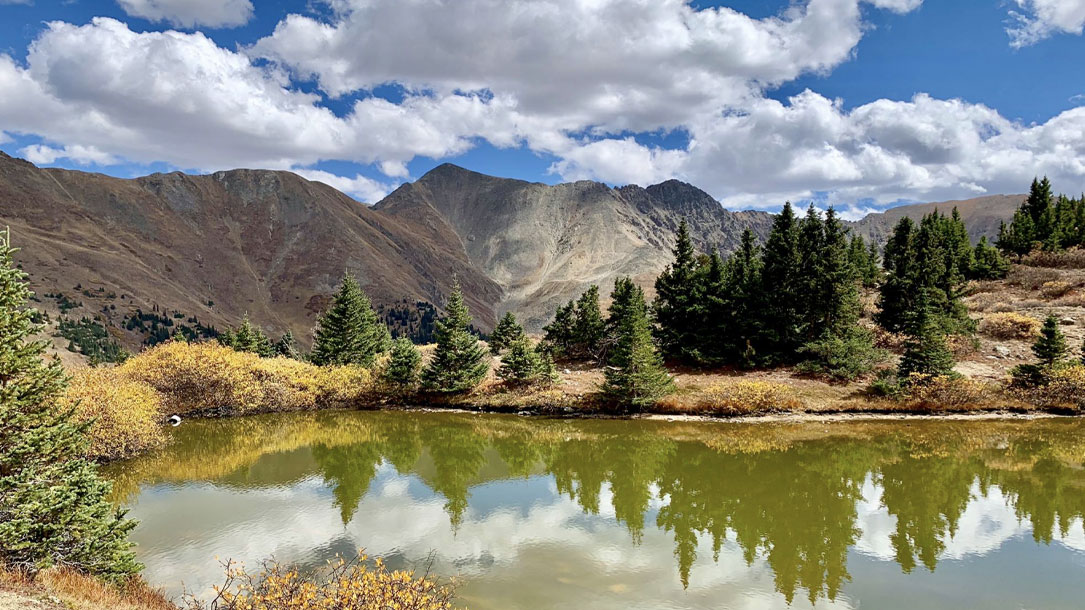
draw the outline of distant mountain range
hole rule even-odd
[[[126,179],[70,170],[44,169],[0,153],[0,224],[10,225],[14,243],[23,249],[17,256],[47,310],[58,308],[61,294],[69,305],[83,303],[66,315],[99,314],[126,344],[138,343],[138,335],[123,329],[134,310],[224,327],[247,315],[274,335],[289,329],[306,344],[314,322],[346,270],[356,275],[375,302],[388,308],[443,303],[455,277],[462,283],[478,325],[487,330],[504,310],[514,310],[531,329],[540,329],[556,306],[596,282],[608,291],[615,277],[629,274],[646,286],[671,258],[670,250],[680,219],[688,219],[697,248],[732,252],[746,227],[763,239],[771,228],[772,214],[756,211],[731,212],[695,186],[673,180],[644,188],[632,185],[616,188],[590,181],[550,185],[487,176],[445,163],[369,207],[326,185],[283,171],[236,170],[204,175],[173,173]],[[959,208],[972,236],[995,235],[1000,220],[1009,218],[1025,196],[1013,195],[897,207],[851,224],[862,235],[882,242],[900,216],[919,217],[933,209]]]

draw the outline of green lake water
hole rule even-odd
[[[222,576],[216,557],[256,564],[268,557],[311,567],[361,548],[397,567],[416,567],[459,579],[458,600],[473,608],[1085,608],[1085,420],[987,421],[885,421],[800,424],[545,420],[489,415],[387,412],[335,412],[187,422],[173,431],[171,445],[155,454],[108,467],[117,498],[140,523],[133,533],[148,581],[169,591],[205,594]]]

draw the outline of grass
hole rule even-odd
[[[160,591],[152,588],[140,579],[134,579],[121,588],[112,587],[91,577],[69,569],[56,568],[40,572],[32,580],[27,574],[0,567],[0,591],[8,591],[25,600],[25,607],[34,608],[33,602],[43,610],[63,609],[76,610],[178,610]]]

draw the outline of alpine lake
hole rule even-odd
[[[313,569],[338,556],[353,557],[360,550],[385,559],[387,565],[456,579],[458,603],[474,608],[1085,608],[1085,420],[1069,418],[1026,420],[882,420],[801,423],[543,419],[462,413],[373,411],[284,414],[186,422],[171,431],[171,444],[153,454],[107,466],[116,499],[140,523],[132,533],[147,581],[171,593],[207,596],[223,577],[221,561],[232,558],[254,568],[268,558]]]

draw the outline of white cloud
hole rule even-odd
[[[419,155],[437,159],[464,153],[483,139],[498,147],[523,147],[557,157],[550,170],[565,178],[644,184],[674,177],[699,185],[732,207],[776,207],[784,200],[816,196],[850,214],[891,202],[1020,191],[1035,174],[1048,173],[1061,190],[1075,192],[1085,187],[1085,108],[1073,108],[1041,124],[1023,126],[982,105],[921,95],[904,101],[878,100],[853,109],[809,90],[783,102],[765,98],[764,87],[810,72],[826,72],[851,57],[864,30],[860,0],[809,0],[767,19],[754,19],[727,8],[698,10],[681,0],[462,0],[334,0],[330,22],[293,14],[250,49],[226,50],[200,32],[135,32],[119,21],[101,17],[81,26],[52,21],[31,45],[24,65],[0,53],[0,132],[41,137],[49,145],[29,150],[43,162],[63,156],[87,163],[121,159],[210,171],[241,166],[291,169],[333,159],[376,165],[391,181],[320,173],[319,179],[370,202],[408,176],[406,164]],[[322,95],[343,95],[387,83],[399,83],[405,94],[396,102],[365,94],[337,114],[322,105]],[[675,149],[641,144],[630,135],[655,130],[688,134],[689,146]],[[920,6],[917,0],[868,0],[869,7],[905,13]],[[320,91],[310,94],[295,86],[299,76],[316,80]]]
[[[116,0],[122,9],[129,15],[159,22],[166,22],[178,27],[193,28],[197,26],[218,27],[234,27],[246,24],[253,15],[253,6],[250,0]]]
[[[19,152],[29,161],[36,164],[50,164],[62,158],[84,165],[92,164],[101,165],[109,165],[118,163],[119,159],[92,146],[73,145],[59,148],[39,144],[23,147]]]
[[[297,168],[290,170],[309,180],[324,183],[367,203],[375,203],[385,197],[393,189],[395,185],[374,180],[361,175],[356,175],[352,178],[337,175],[326,171]]]
[[[1011,39],[1011,46],[1018,48],[1034,44],[1055,34],[1062,33],[1081,35],[1085,26],[1085,0],[1014,0],[1021,11],[1009,11],[1014,24],[1006,29]]]

